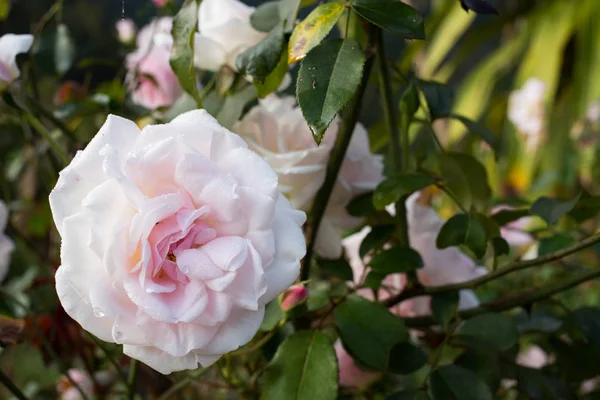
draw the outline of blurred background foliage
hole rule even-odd
[[[465,125],[453,119],[438,119],[433,126],[444,146],[472,154],[485,164],[497,204],[526,205],[542,195],[568,199],[579,195],[597,205],[599,200],[590,194],[599,192],[600,170],[599,123],[588,115],[600,98],[600,4],[599,0],[496,0],[499,16],[467,13],[456,0],[411,0],[411,4],[425,15],[427,41],[403,41],[386,36],[390,54],[394,59],[394,86],[399,95],[411,74],[448,84],[453,89],[452,113],[468,117],[500,136],[502,145],[498,162],[490,149],[466,135]],[[13,218],[8,232],[17,244],[9,275],[2,289],[12,300],[0,296],[0,312],[25,318],[30,340],[0,353],[0,366],[29,394],[37,393],[37,398],[55,398],[55,382],[65,368],[59,363],[49,367],[43,362],[58,356],[66,366],[73,363],[93,372],[98,366],[80,364],[95,359],[89,352],[119,352],[112,347],[98,349],[63,312],[55,296],[52,276],[59,262],[56,252],[58,237],[53,228],[47,197],[58,171],[57,164],[44,144],[33,139],[28,126],[1,104],[0,109],[0,145],[1,197],[12,205]],[[174,14],[180,7],[176,1],[159,10],[146,0],[65,0],[56,4],[53,0],[0,0],[4,7],[10,6],[9,17],[0,22],[0,34],[34,32],[36,39],[31,60],[22,55],[23,75],[22,89],[29,108],[38,113],[53,109],[53,115],[42,115],[46,119],[59,119],[83,146],[97,131],[108,113],[133,115],[143,124],[149,120],[165,118],[133,105],[127,98],[123,83],[125,75],[124,58],[131,48],[118,42],[115,24],[122,17],[132,18],[139,28],[156,16]],[[525,315],[520,329],[531,333],[523,340],[558,349],[558,361],[564,381],[589,379],[600,374],[595,351],[578,347],[580,342],[566,343],[551,335],[564,326],[556,316],[566,309],[581,305],[600,306],[600,285],[590,282],[538,306],[544,324],[529,329]],[[546,119],[544,138],[536,149],[528,149],[507,116],[510,95],[533,77],[545,82],[544,104]],[[597,218],[587,218],[585,207],[580,207],[557,228],[533,227],[532,233],[540,239],[539,255],[564,247],[597,230]],[[579,266],[561,263],[558,267],[543,267],[539,274],[518,273],[477,293],[484,302],[511,289],[540,288]],[[384,152],[387,138],[376,89],[369,89],[361,120],[368,126],[373,151]],[[425,167],[436,150],[427,123],[412,126],[413,152]],[[169,378],[153,376],[145,391],[158,392],[171,384]],[[455,205],[443,199],[435,204],[446,218],[455,214]],[[564,399],[557,388],[554,396],[530,397]],[[42,342],[34,338],[41,328],[46,339]],[[488,379],[496,379],[496,371],[489,371]],[[60,141],[61,131],[50,132]],[[597,253],[589,263],[598,263]],[[245,1],[256,6],[262,1]],[[417,118],[427,119],[422,110]],[[0,390],[0,399],[9,395]],[[544,390],[553,391],[551,383]]]

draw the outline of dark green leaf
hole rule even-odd
[[[423,21],[417,10],[398,0],[354,0],[352,6],[355,11],[365,19],[389,32],[407,39],[425,39],[425,33]]]
[[[545,197],[541,197],[535,201],[530,210],[531,214],[539,216],[546,221],[548,225],[555,225],[560,219],[560,218],[572,210],[576,205],[579,200],[580,194],[573,199],[568,201],[562,201]]]
[[[385,180],[378,186],[373,195],[373,203],[376,209],[381,210],[385,208],[388,205],[396,202],[403,197],[436,183],[436,178],[423,174],[411,173],[393,176]]]
[[[479,14],[498,14],[498,12],[494,5],[490,4],[490,0],[460,0],[462,6],[465,11],[473,10],[475,12]]]
[[[195,0],[186,0],[180,10],[174,18],[172,30],[173,44],[170,57],[170,65],[178,79],[182,88],[193,97],[200,107],[200,99],[196,79],[196,72],[194,68],[194,36],[197,31],[198,17],[198,2]]]
[[[436,244],[439,249],[442,249],[454,246],[464,245],[473,251],[474,254],[479,258],[484,256],[487,246],[487,239],[485,229],[477,219],[467,214],[459,214],[448,220],[442,227],[436,239]]]
[[[453,291],[455,292],[450,292],[435,294],[431,297],[431,308],[433,316],[436,322],[438,322],[441,326],[446,327],[449,322],[455,317],[459,304],[459,291]]]
[[[386,396],[385,400],[430,400],[430,398],[426,391],[406,390],[398,392]]]
[[[527,398],[533,400],[575,400],[576,396],[566,384],[558,379],[539,370],[525,367],[518,367],[517,372],[517,378],[519,391],[527,395]]]
[[[409,342],[403,342],[395,345],[392,349],[389,362],[388,371],[397,374],[408,375],[418,370],[426,364],[427,360],[427,355],[420,349]]]
[[[408,116],[410,120],[418,110],[420,106],[419,100],[419,96],[418,91],[415,85],[411,82],[407,87],[402,93],[400,100],[400,109],[403,116]]]
[[[368,253],[373,250],[381,248],[386,243],[389,241],[394,231],[394,227],[395,226],[391,225],[374,226],[361,243],[359,250],[360,257],[362,258]]]
[[[470,155],[459,153],[443,153],[439,158],[440,173],[446,183],[446,187],[451,191],[465,209],[469,210],[473,207],[478,207],[482,209],[486,209],[491,196],[491,190],[488,184],[488,179],[487,172],[481,163]]]
[[[326,276],[333,276],[338,278],[344,281],[353,281],[353,274],[352,269],[347,260],[343,258],[336,260],[322,259],[318,259],[317,263],[319,267],[319,271]]]
[[[252,86],[247,86],[247,87],[238,92],[234,93],[233,95],[227,96],[216,117],[219,123],[226,128],[230,129],[234,123],[238,121],[243,113],[244,109],[250,101],[255,100],[257,97],[256,89]]]
[[[381,273],[374,271],[370,271],[367,275],[363,283],[366,288],[372,289],[376,291],[380,288],[382,281],[386,278],[386,274]]]
[[[298,12],[300,8],[303,4],[303,0],[279,0],[280,10],[280,18],[284,23],[284,30],[287,34],[292,31],[296,22],[298,16]]]
[[[484,141],[497,153],[500,149],[500,138],[491,131],[486,127],[463,116],[457,115],[451,115],[450,117],[458,120],[462,122],[465,126],[469,132],[477,136]]]
[[[498,353],[487,351],[483,351],[479,349],[467,348],[455,361],[455,365],[462,367],[474,373],[492,389],[496,388],[499,384],[502,377]]]
[[[561,317],[550,311],[539,307],[535,307],[529,312],[523,311],[519,314],[515,316],[515,321],[519,333],[534,332],[551,333],[555,332],[563,326],[563,322]]]
[[[293,399],[300,400],[333,400],[337,399],[338,381],[338,373],[336,356],[329,338],[319,331],[302,331],[292,335],[281,344],[265,373],[263,380],[263,388],[261,398],[267,400]]]
[[[396,273],[404,273],[416,270],[424,266],[421,256],[414,249],[406,247],[395,247],[390,249],[384,250],[374,255],[369,264],[369,267],[374,271],[384,275]]]
[[[554,235],[549,237],[545,237],[540,240],[538,255],[540,257],[564,248],[569,246],[575,243],[575,239],[570,235],[563,233],[558,233]]]
[[[489,313],[476,316],[466,321],[460,328],[458,332],[457,337],[460,341],[470,345],[479,346],[499,351],[507,350],[517,342],[518,336],[516,325],[512,319],[496,313]]]
[[[588,342],[600,350],[600,309],[591,307],[583,307],[576,310],[573,314],[573,319],[584,334]]]
[[[493,214],[491,217],[497,224],[497,225],[501,227],[506,225],[521,218],[529,216],[530,214],[528,209],[520,209],[516,210],[501,210]]]
[[[600,211],[600,197],[596,196],[589,196],[584,193],[581,197],[577,205],[567,214],[571,217],[577,222],[580,223],[596,216]]]
[[[393,348],[398,343],[408,341],[408,332],[404,322],[389,312],[385,307],[356,295],[352,295],[335,310],[334,319],[345,347],[363,364],[379,370],[385,370],[388,366],[390,354]]]
[[[260,98],[263,98],[272,93],[278,90],[283,82],[288,71],[287,56],[287,50],[284,48],[279,62],[275,68],[265,79],[262,83],[257,80],[254,80],[253,83],[255,87]]]
[[[453,365],[450,365],[441,367],[433,372],[430,379],[431,392],[434,400],[492,400],[492,394],[488,386],[476,375],[470,371],[461,367]]]
[[[426,99],[432,120],[448,117],[450,114],[453,106],[454,98],[453,90],[448,85],[433,81],[424,81],[420,80],[418,84]]]
[[[508,243],[504,238],[500,237],[493,237],[491,240],[495,258],[496,257],[498,257],[502,255],[508,255],[510,252],[510,247]]]
[[[260,5],[250,17],[250,22],[253,28],[260,32],[270,32],[274,28],[279,25],[280,21],[280,8],[279,1],[272,1]]]
[[[377,211],[374,207],[373,202],[373,196],[374,192],[369,192],[353,198],[350,202],[346,208],[347,212],[352,216],[358,217],[362,217],[367,216],[373,214]]]
[[[336,39],[326,41],[312,49],[303,61],[299,71],[296,94],[300,106],[317,144],[320,144],[326,129],[336,116],[354,95],[361,81],[365,57],[358,43],[351,39]]]
[[[268,303],[265,309],[265,315],[262,324],[260,328],[261,331],[269,331],[275,328],[280,322],[284,320],[285,316],[285,312],[282,310],[278,299],[277,298],[272,301]]]
[[[285,49],[285,43],[283,27],[282,25],[273,29],[267,36],[267,37],[256,45],[248,49],[238,56],[236,63],[240,72],[250,75],[261,83],[263,83],[269,74],[275,70],[281,60],[281,56]]]

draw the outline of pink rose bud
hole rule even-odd
[[[170,1],[168,0],[152,0],[153,4],[157,7],[163,7]]]
[[[281,306],[282,310],[286,311],[292,308],[300,303],[305,300],[308,296],[308,290],[302,285],[296,285],[289,288],[285,293],[281,302]]]
[[[120,42],[124,43],[128,43],[133,42],[136,32],[136,27],[134,23],[131,19],[124,19],[126,18],[118,20],[116,24],[116,28],[118,36]]]

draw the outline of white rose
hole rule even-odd
[[[202,0],[199,9],[199,32],[195,34],[194,53],[194,60],[197,68],[212,71],[218,71],[222,66],[226,65],[237,71],[236,60],[239,55],[249,48],[257,44],[266,37],[266,33],[257,31],[251,26],[250,17],[255,9],[237,0]]]
[[[7,274],[10,265],[11,255],[14,250],[14,243],[9,237],[5,235],[4,231],[7,225],[9,212],[4,202],[0,200],[0,282],[3,281]]]
[[[263,157],[278,172],[280,189],[295,207],[306,211],[310,210],[316,195],[325,178],[327,165],[335,140],[339,126],[337,118],[329,127],[320,146],[316,144],[299,108],[292,97],[280,98],[272,94],[262,101],[245,115],[243,119],[234,126],[233,130],[245,139],[251,148]],[[315,249],[322,257],[337,258],[342,255],[341,234],[344,230],[353,228],[361,223],[361,219],[352,217],[347,213],[345,208],[351,199],[356,196],[374,189],[382,180],[382,156],[371,154],[366,130],[361,124],[357,124],[336,184],[320,227]]]
[[[60,266],[56,274],[56,288],[63,307],[84,328],[103,340],[124,345],[124,352],[162,373],[211,365],[223,355],[250,341],[262,322],[265,304],[287,289],[297,277],[305,248],[301,226],[305,220],[305,213],[294,210],[278,190],[276,174],[266,162],[248,149],[244,141],[221,126],[202,109],[180,115],[168,124],[147,126],[142,131],[131,121],[111,116],[93,140],[62,172],[50,199],[53,216],[62,239]]]
[[[0,37],[0,90],[4,90],[7,86],[20,77],[20,71],[16,62],[16,56],[21,53],[27,53],[33,44],[33,36],[29,34],[20,35],[10,34],[6,34]]]

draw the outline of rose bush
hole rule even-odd
[[[133,122],[111,115],[98,134],[61,174],[50,200],[54,220],[62,238],[61,265],[56,274],[56,289],[64,309],[87,330],[103,340],[124,345],[124,352],[163,373],[210,365],[222,356],[251,340],[263,320],[265,304],[289,287],[296,278],[305,249],[301,227],[305,219],[304,213],[293,209],[277,188],[277,176],[265,161],[250,151],[239,137],[223,128],[202,109],[181,115],[168,124],[147,126],[141,133]]]

